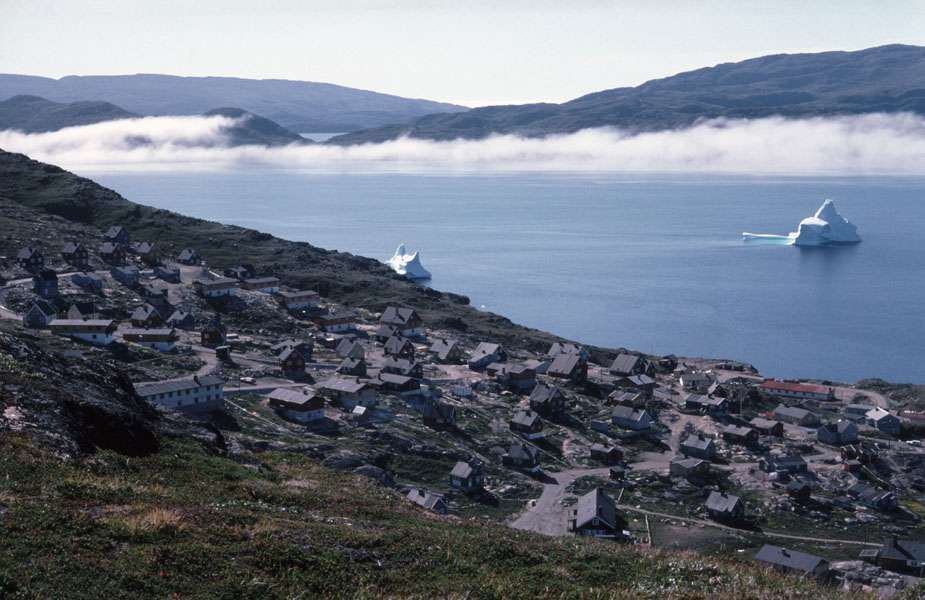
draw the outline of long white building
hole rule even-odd
[[[223,407],[223,379],[213,375],[206,375],[148,383],[135,384],[135,392],[148,402],[165,406],[187,412],[202,412],[220,409]]]

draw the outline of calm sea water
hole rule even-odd
[[[868,377],[925,383],[925,180],[917,178],[831,178],[819,179],[560,175],[540,174],[477,176],[314,174],[253,168],[233,173],[86,174],[132,200],[202,218],[251,227],[287,238],[386,260],[400,242],[421,253],[423,265],[435,274],[431,286],[468,295],[475,306],[508,316],[515,321],[590,344],[696,357],[729,358],[753,363],[767,376],[825,378],[849,382]],[[856,224],[864,241],[860,245],[834,248],[805,248],[743,244],[741,232],[786,234],[817,209],[825,198],[832,198],[843,215]]]

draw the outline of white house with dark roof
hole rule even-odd
[[[134,384],[135,390],[137,394],[150,403],[159,404],[186,412],[194,413],[215,410],[223,407],[223,380],[219,377],[212,375],[206,375],[147,383]]]
[[[269,406],[277,410],[283,418],[302,423],[315,422],[324,418],[324,398],[313,389],[308,387],[301,389],[295,389],[277,388],[267,395]]]
[[[177,330],[170,328],[131,328],[126,329],[121,332],[124,341],[133,343],[164,352],[168,352],[174,349],[178,338]]]
[[[275,296],[277,302],[287,310],[299,310],[309,308],[315,308],[318,306],[317,301],[319,296],[318,292],[311,290],[300,290],[291,292],[278,292]]]
[[[787,423],[803,426],[815,426],[820,424],[821,420],[819,415],[803,408],[795,407],[789,407],[782,404],[777,406],[773,413],[774,417]]]
[[[814,555],[765,544],[754,557],[755,561],[772,568],[777,571],[802,577],[808,577],[822,580],[830,571],[830,563],[825,559]]]
[[[55,319],[49,324],[52,334],[60,335],[82,340],[97,345],[108,345],[114,341],[114,335],[117,329],[115,322],[111,320],[87,320]]]
[[[611,418],[612,423],[617,426],[634,430],[642,430],[649,429],[652,425],[652,420],[647,411],[643,409],[635,409],[625,406],[617,406],[612,409]]]
[[[194,290],[200,295],[206,298],[228,296],[237,296],[238,280],[226,277],[206,280],[194,280],[192,283]]]
[[[397,307],[389,306],[382,314],[380,318],[380,323],[386,325],[391,325],[396,326],[404,337],[419,337],[422,333],[422,321],[414,309],[405,307]]]
[[[888,411],[880,407],[876,407],[867,412],[865,416],[867,423],[879,430],[894,436],[899,436],[901,429],[901,423],[898,417],[892,414]]]
[[[376,396],[375,389],[366,383],[354,378],[332,377],[316,386],[317,390],[330,399],[335,404],[346,410],[352,410],[357,406],[372,407],[376,405]]]
[[[584,536],[592,536],[613,539],[629,539],[629,533],[625,530],[626,522],[617,511],[615,501],[599,487],[598,487],[579,498],[577,502],[569,512],[567,523],[568,531]]]
[[[483,474],[481,464],[478,460],[471,460],[469,461],[458,461],[454,467],[450,474],[450,482],[452,486],[466,493],[471,493],[480,490],[483,486]]]
[[[744,505],[739,497],[725,492],[716,491],[712,491],[705,502],[705,507],[712,518],[722,521],[732,522],[740,520],[744,514]]]
[[[708,460],[713,458],[716,454],[716,447],[713,440],[699,433],[690,436],[680,443],[680,452],[685,455]]]

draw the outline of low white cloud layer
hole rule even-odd
[[[572,134],[535,138],[501,135],[482,140],[438,142],[404,138],[389,142],[346,147],[316,145],[269,148],[252,146],[228,147],[224,131],[234,120],[222,117],[154,117],[116,121],[39,134],[0,131],[0,148],[77,171],[221,170],[253,165],[317,171],[456,172],[562,171],[616,173],[721,173],[819,175],[866,174],[925,175],[925,118],[911,114],[872,114],[856,116],[802,119],[711,120],[683,130],[633,134],[610,128],[590,129]]]

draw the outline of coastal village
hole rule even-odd
[[[595,536],[605,541],[730,554],[800,577],[811,577],[831,585],[867,587],[885,596],[925,578],[925,414],[875,391],[830,383],[768,380],[749,364],[622,352],[603,362],[581,345],[560,341],[541,354],[513,348],[454,329],[440,329],[424,321],[413,306],[391,306],[379,313],[331,303],[315,290],[294,289],[246,264],[213,265],[193,247],[168,255],[152,240],[133,240],[128,229],[116,226],[102,233],[96,244],[44,239],[1,259],[0,315],[6,327],[27,330],[45,345],[74,357],[95,356],[128,373],[138,395],[150,402],[211,423],[252,448],[305,453],[331,468],[352,471],[400,491],[411,502],[448,519],[479,519],[554,536]]]

